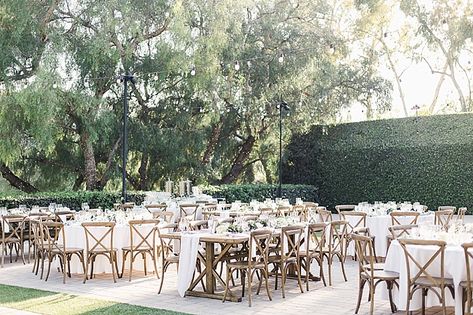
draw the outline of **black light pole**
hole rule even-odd
[[[290,109],[288,105],[285,101],[281,101],[278,106],[279,106],[279,176],[278,197],[282,199],[282,111],[283,109],[288,111]]]
[[[128,135],[127,123],[128,117],[128,90],[127,92],[128,86],[128,81],[135,83],[133,75],[126,74],[121,77],[121,81],[122,81],[124,85],[123,96],[123,127],[122,150],[122,201],[124,204],[127,200],[126,176],[126,170],[128,150],[128,145],[127,141]]]

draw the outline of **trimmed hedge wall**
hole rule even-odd
[[[100,207],[106,209],[112,209],[114,203],[119,203],[121,199],[121,194],[101,191],[78,191],[76,192],[49,192],[33,194],[8,196],[0,196],[0,207],[14,208],[21,204],[30,208],[34,205],[47,206],[51,203],[61,204],[74,210],[81,210],[81,203],[88,203],[91,208],[96,208]],[[144,194],[140,193],[128,193],[128,201],[140,204],[144,201]]]
[[[211,187],[205,190],[204,193],[211,195],[216,198],[225,198],[226,202],[232,202],[236,200],[239,200],[243,202],[249,202],[252,200],[264,201],[267,197],[273,199],[277,197],[278,185],[260,184],[242,184],[240,185],[224,185]],[[301,198],[305,201],[313,201],[318,200],[317,193],[317,189],[311,185],[286,185],[282,185],[282,198],[286,198],[290,200],[290,202],[294,203],[296,198]]]
[[[331,207],[337,204],[356,203],[364,201],[419,201],[433,210],[442,205],[466,206],[473,211],[473,115],[469,114],[435,116],[373,121],[327,126],[316,126],[306,134],[294,136],[287,148],[286,159],[283,171],[284,182],[315,185],[318,189],[319,203]]]

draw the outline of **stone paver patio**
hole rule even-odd
[[[253,294],[253,305],[250,309],[245,296],[242,303],[222,302],[218,300],[192,297],[181,298],[178,294],[176,288],[176,271],[172,266],[166,274],[162,294],[157,294],[159,282],[154,276],[150,275],[146,277],[138,272],[134,273],[134,279],[130,282],[124,278],[120,279],[114,284],[111,275],[102,274],[84,284],[82,282],[82,277],[74,276],[63,285],[61,276],[58,272],[52,271],[50,278],[47,282],[41,280],[31,272],[31,266],[17,263],[11,264],[7,263],[0,271],[0,283],[38,289],[55,291],[132,304],[178,311],[194,314],[266,314],[270,315],[294,313],[305,314],[354,314],[354,310],[357,296],[357,263],[348,259],[346,265],[348,282],[343,281],[338,265],[335,265],[334,287],[324,287],[321,282],[311,283],[311,291],[301,294],[295,280],[288,280],[286,298],[282,298],[280,289],[274,291],[274,282],[272,288],[273,302],[269,301],[263,289],[259,296]],[[379,296],[375,300],[376,314],[391,314],[388,301],[381,300]],[[368,291],[365,291],[365,296],[359,314],[369,314],[369,304],[366,299]],[[28,314],[12,310],[0,309],[0,314]],[[435,314],[438,310],[430,309],[429,314]]]

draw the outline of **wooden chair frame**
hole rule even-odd
[[[462,244],[464,251],[467,278],[466,281],[462,281],[460,284],[463,290],[463,314],[472,315],[471,309],[472,305],[472,294],[473,290],[472,285],[472,271],[473,251],[470,249],[473,249],[473,242],[469,242],[471,243],[466,243]]]
[[[321,222],[328,223],[332,222],[333,218],[332,216],[332,212],[328,210],[324,207],[317,207],[316,210]]]
[[[84,230],[86,238],[86,270],[83,282],[84,284],[87,279],[89,264],[91,264],[91,269],[90,278],[93,279],[93,266],[97,256],[102,255],[108,259],[112,268],[112,274],[114,282],[116,282],[116,276],[121,277],[118,273],[117,250],[113,246],[113,239],[115,223],[113,222],[83,222],[82,226]],[[105,228],[106,230],[102,232],[97,236],[92,232],[97,228]],[[110,235],[110,246],[108,247],[103,243],[108,235]]]
[[[435,212],[435,218],[434,223],[435,225],[439,225],[446,229],[448,226],[450,222],[450,221],[453,217],[454,211],[450,209],[451,210],[439,210]]]
[[[332,266],[334,257],[337,257],[339,259],[343,275],[345,281],[347,281],[346,273],[344,267],[345,255],[344,251],[346,247],[345,244],[347,236],[347,222],[342,220],[337,221],[332,221],[330,224],[329,238],[328,241],[327,246],[324,250],[324,256],[327,258],[329,275],[329,286],[333,285],[332,284]]]
[[[200,205],[198,204],[181,204],[180,206],[179,204],[180,214],[180,218],[185,217],[189,218],[192,220],[190,221],[196,220],[197,214],[198,209]]]
[[[164,276],[166,271],[171,264],[176,264],[179,269],[179,256],[175,256],[173,253],[173,247],[172,242],[173,244],[174,239],[169,238],[165,238],[161,236],[161,229],[177,229],[178,225],[177,223],[170,223],[172,224],[167,224],[163,226],[157,227],[156,229],[158,236],[159,241],[159,245],[157,249],[158,256],[162,257],[161,258],[161,271],[160,284],[158,294],[160,294],[162,290],[164,280]]]
[[[464,222],[464,218],[467,212],[467,207],[461,207],[457,209],[456,219],[462,222],[463,224]]]
[[[417,224],[417,221],[420,214],[419,212],[411,211],[394,211],[390,213],[391,218],[392,226],[402,225],[406,225],[407,224],[412,225]],[[402,222],[401,223],[400,218],[410,218],[408,217],[412,217],[411,221],[408,223]]]
[[[301,267],[305,267],[305,273],[306,291],[309,291],[309,286],[310,270],[311,264],[313,260],[317,261],[319,268],[319,275],[326,287],[326,282],[323,269],[323,250],[325,246],[325,235],[327,225],[324,223],[314,223],[307,226],[307,233],[305,239],[305,251],[301,251]]]
[[[342,211],[345,212],[350,211],[354,211],[356,207],[356,205],[351,205],[345,204],[347,205],[337,205],[336,204],[335,209],[339,215],[340,215]],[[341,220],[341,217],[340,218]]]
[[[438,298],[442,306],[443,313],[446,314],[445,297],[445,288],[448,288],[454,298],[454,293],[453,282],[446,281],[445,277],[444,258],[446,243],[443,241],[431,240],[397,239],[404,252],[406,265],[408,286],[406,310],[406,314],[409,314],[410,306],[410,301],[417,290],[422,290],[422,312],[425,313],[425,298],[427,293],[430,289]],[[409,245],[436,247],[435,251],[425,263],[420,262],[413,256],[409,250]],[[426,269],[436,260],[437,256],[440,260],[440,277],[435,277]],[[412,276],[411,269],[411,263],[420,270]],[[440,293],[435,290],[435,287],[439,289]],[[418,281],[422,279],[422,282]]]
[[[122,249],[123,257],[121,273],[123,277],[127,255],[130,254],[129,273],[129,282],[132,278],[133,264],[138,255],[142,255],[145,277],[147,274],[147,262],[146,259],[149,254],[153,262],[154,271],[159,280],[159,274],[157,268],[157,259],[158,257],[156,251],[156,229],[159,223],[159,220],[151,219],[153,220],[131,220],[128,222],[130,230],[130,246],[124,247]],[[138,229],[143,226],[151,227],[147,232],[143,232]]]
[[[12,263],[12,256],[13,248],[15,248],[17,255],[15,262],[20,254],[24,265],[25,264],[24,253],[24,234],[26,217],[22,215],[6,215],[2,217],[1,232],[2,232],[1,245],[1,255],[2,253],[1,267],[3,267],[5,258],[7,254],[7,249],[10,248],[10,263]],[[8,226],[8,232],[7,229]]]

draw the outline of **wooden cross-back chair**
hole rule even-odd
[[[192,231],[196,231],[204,229],[206,229],[209,227],[208,224],[208,220],[195,220],[190,222],[190,230]]]
[[[170,238],[166,238],[161,235],[161,230],[176,230],[179,224],[175,223],[171,223],[161,226],[156,229],[158,235],[159,243],[157,250],[158,256],[160,256],[161,266],[161,276],[159,289],[157,294],[160,294],[163,286],[164,278],[165,273],[170,265],[175,264],[179,265],[179,255],[173,253],[173,245],[174,239]]]
[[[106,257],[109,261],[112,269],[112,276],[115,283],[116,281],[116,274],[119,278],[118,270],[117,253],[117,249],[113,247],[113,241],[115,222],[83,222],[82,226],[84,230],[86,238],[86,270],[83,282],[84,284],[86,282],[90,263],[91,266],[90,279],[93,279],[93,268],[96,257],[101,255]]]
[[[461,223],[464,223],[464,218],[467,212],[467,207],[460,207],[459,209],[458,207],[457,213],[455,219],[459,221],[461,221]]]
[[[279,216],[283,217],[289,215],[291,212],[291,207],[289,206],[279,206],[277,209],[277,216]]]
[[[411,231],[413,228],[417,228],[419,226],[416,224],[410,224],[406,225],[399,225],[387,227],[391,235],[391,239],[395,240],[396,239],[409,237],[411,235]]]
[[[74,211],[69,211],[65,210],[63,211],[58,211],[54,213],[56,220],[56,221],[64,223],[68,221],[74,220],[76,212]]]
[[[161,221],[159,222],[172,223],[173,223],[174,213],[170,211],[159,211],[157,212],[153,212],[152,214],[154,219],[157,219]]]
[[[422,290],[422,313],[425,313],[425,298],[428,292],[429,291],[433,292],[438,298],[442,306],[443,314],[446,314],[445,295],[445,288],[449,289],[454,298],[454,291],[453,280],[445,278],[444,261],[446,242],[434,240],[400,239],[399,242],[404,252],[407,274],[407,281],[408,295],[406,307],[406,314],[408,314],[410,309],[410,301],[417,290]],[[412,254],[410,247],[411,245],[418,246],[427,246],[430,248],[435,248],[433,253],[429,252],[428,256],[421,261]],[[440,276],[433,276],[429,270],[429,267],[438,259],[440,267],[434,269],[439,270]]]
[[[336,204],[335,209],[339,215],[343,211],[354,211],[356,207],[356,205],[337,205]]]
[[[435,217],[434,224],[437,225],[438,225],[444,228],[447,228],[453,216],[453,210],[439,210],[435,212]]]
[[[419,218],[420,213],[415,211],[392,211],[390,214],[392,227],[393,226],[400,225],[413,224],[417,224],[418,216]]]
[[[36,249],[37,245],[36,242],[37,240],[34,233],[34,225],[33,221],[43,222],[48,221],[53,221],[57,219],[48,213],[38,212],[36,213],[30,213],[27,220],[25,222],[25,228],[26,230],[24,234],[28,233],[28,263],[30,263],[32,254],[33,256],[34,262],[33,273],[36,266]],[[38,232],[39,234],[39,229]]]
[[[336,257],[339,259],[343,276],[345,281],[347,281],[344,265],[345,257],[345,251],[346,247],[345,244],[347,236],[347,222],[342,220],[330,222],[330,227],[329,236],[326,247],[323,249],[324,255],[327,258],[329,275],[329,285],[332,286],[332,266],[334,258]]]
[[[273,214],[273,209],[268,207],[262,207],[264,208],[259,208],[260,215],[267,214],[265,215],[269,215]]]
[[[328,210],[324,207],[317,207],[316,210],[317,213],[320,221],[325,223],[329,223],[332,222],[333,217],[332,216],[332,212]]]
[[[297,272],[297,278],[299,287],[302,294],[303,292],[301,277],[300,252],[300,248],[304,234],[304,228],[301,226],[289,226],[281,228],[280,243],[279,249],[276,255],[269,256],[270,263],[274,265],[276,274],[275,275],[275,289],[277,289],[278,277],[278,271],[281,270],[281,279],[282,297],[285,298],[285,285],[287,277],[288,268],[292,265]]]
[[[295,205],[293,206],[292,207],[291,212],[296,214],[301,220],[302,221],[306,221],[307,219],[307,214],[306,207],[302,205]]]
[[[270,242],[272,237],[272,232],[266,229],[251,231],[249,239],[248,255],[245,261],[227,262],[227,272],[225,290],[222,302],[224,302],[230,290],[230,283],[233,272],[239,270],[242,274],[242,284],[243,296],[245,291],[245,276],[248,283],[248,299],[250,308],[252,304],[252,285],[254,274],[258,271],[260,271],[259,278],[260,280],[257,292],[258,295],[263,281],[264,279],[266,290],[269,300],[272,300],[268,282],[269,280],[269,270],[268,270]]]
[[[129,281],[131,281],[133,269],[133,263],[138,255],[142,255],[145,277],[147,274],[147,254],[151,257],[153,264],[155,274],[159,279],[159,275],[157,269],[156,240],[156,228],[160,221],[155,219],[149,220],[131,220],[128,222],[130,230],[130,245],[122,248],[123,257],[121,274],[124,275],[125,263],[129,253]]]
[[[353,211],[341,211],[340,214],[341,220],[343,220],[347,222],[347,237],[345,245],[347,249],[348,247],[351,242],[351,234],[355,232],[353,231],[358,228],[362,228],[366,227],[366,221],[367,215],[365,212]],[[355,255],[356,257],[356,252]]]
[[[324,223],[312,223],[307,226],[307,233],[304,241],[305,243],[304,249],[300,251],[301,263],[301,267],[305,267],[305,272],[306,290],[309,291],[309,280],[311,267],[311,263],[315,260],[319,266],[319,275],[326,287],[326,281],[324,276],[323,267],[323,250],[325,246],[325,233],[327,225]]]
[[[467,277],[465,281],[461,281],[460,286],[462,287],[463,295],[463,313],[468,315],[472,314],[471,310],[472,304],[472,294],[473,290],[472,286],[473,284],[472,271],[473,253],[472,248],[473,250],[473,242],[471,242],[462,244],[464,251],[465,262],[466,270]]]
[[[66,237],[63,223],[59,222],[39,222],[40,232],[40,236],[43,242],[43,264],[44,262],[44,258],[48,258],[48,267],[45,279],[46,282],[49,277],[52,263],[55,258],[58,258],[60,262],[60,268],[63,274],[63,284],[66,280],[66,276],[71,277],[70,261],[75,254],[82,264],[84,275],[86,272],[84,257],[84,249],[80,248],[66,247]]]
[[[197,204],[181,204],[180,206],[179,204],[180,212],[180,218],[182,218],[184,217],[191,221],[196,220],[197,215],[197,211],[199,207],[199,205]]]
[[[15,260],[16,262],[20,255],[24,265],[25,264],[24,253],[24,243],[25,233],[24,233],[26,217],[22,215],[2,215],[1,228],[2,237],[1,240],[1,252],[2,256],[1,265],[3,268],[5,257],[7,254],[9,248],[10,254],[10,263],[12,263],[12,257],[13,249],[15,249],[17,256]]]
[[[438,211],[451,210],[454,212],[455,212],[457,208],[454,206],[439,206],[437,209]]]
[[[153,212],[162,211],[166,211],[167,207],[167,205],[165,204],[155,203],[157,204],[151,204],[145,205],[145,207],[148,211],[152,213]]]
[[[384,263],[379,263],[378,261],[378,257],[376,253],[375,246],[375,236],[370,233],[370,229],[367,227],[358,227],[353,230],[354,235],[355,234],[360,235],[371,238],[371,241],[373,246],[372,251],[373,249],[374,260],[375,266],[373,267],[377,270],[384,270]],[[356,247],[355,249],[355,256],[356,254]]]
[[[204,219],[207,220],[212,216],[214,215],[218,215],[217,210],[217,205],[215,204],[206,204],[204,207],[202,214]]]
[[[389,294],[389,299],[392,313],[396,313],[396,307],[393,301],[392,292],[394,285],[399,287],[396,281],[400,276],[396,273],[377,269],[376,266],[374,247],[371,237],[361,235],[354,233],[351,236],[355,243],[356,254],[358,258],[359,270],[359,288],[357,304],[354,314],[358,314],[361,303],[364,287],[368,282],[369,288],[370,314],[373,314],[374,310],[374,298],[375,290],[378,284],[384,282],[386,283]]]

